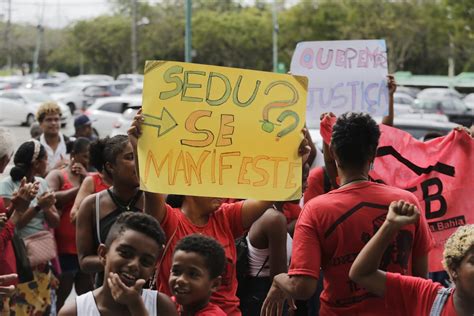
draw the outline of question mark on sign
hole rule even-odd
[[[294,119],[294,123],[290,125],[282,130],[277,134],[278,137],[282,137],[288,134],[298,127],[298,125],[300,120],[298,114],[293,111],[287,110],[283,111],[276,120],[281,123],[288,117],[292,117]]]
[[[285,81],[275,81],[270,84],[265,90],[265,95],[269,94],[270,90],[279,85],[283,85],[287,87],[292,91],[293,95],[292,99],[288,100],[281,100],[272,102],[266,105],[263,110],[262,117],[263,118],[262,123],[262,130],[268,133],[274,132],[275,125],[280,125],[274,123],[269,120],[269,111],[275,108],[280,108],[287,107],[293,105],[297,103],[299,98],[297,91],[294,86],[289,83]],[[289,114],[287,114],[281,121],[279,120],[282,115],[281,114],[277,120],[281,123]],[[283,136],[287,134],[293,130],[296,126],[294,128],[284,133]],[[298,119],[299,123],[299,118],[297,114],[291,111],[284,111],[287,112],[291,112],[295,114]],[[288,129],[284,129],[285,132]]]

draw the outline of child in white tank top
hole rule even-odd
[[[142,289],[147,280],[152,277],[156,264],[165,242],[165,237],[157,220],[147,214],[132,212],[126,212],[121,214],[111,229],[104,244],[99,245],[98,253],[105,270],[103,285],[95,290],[84,294],[76,298],[76,300],[65,305],[59,312],[59,316],[82,315],[92,316],[121,315],[148,315],[152,316],[159,315],[177,315],[176,307],[169,297],[154,290]]]

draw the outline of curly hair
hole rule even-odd
[[[337,120],[332,132],[331,145],[340,160],[341,167],[358,168],[362,168],[376,152],[380,135],[380,131],[378,126],[374,120],[367,113],[360,113],[348,112],[340,116]]]
[[[62,115],[61,110],[57,103],[53,101],[49,101],[40,105],[39,109],[37,110],[36,117],[39,123],[42,123],[46,115],[58,114],[60,116]]]
[[[124,212],[118,217],[116,221],[112,226],[108,234],[106,239],[105,244],[108,248],[112,243],[112,242],[125,232],[127,230],[133,230],[141,233],[151,238],[157,243],[159,247],[163,247],[165,243],[166,239],[165,235],[158,221],[153,217],[147,214],[138,212]]]
[[[444,268],[448,271],[457,269],[468,252],[474,245],[474,224],[460,226],[446,241],[444,250],[443,255],[443,264]]]
[[[224,250],[220,243],[214,239],[210,237],[199,234],[193,234],[185,237],[179,241],[175,247],[174,252],[175,253],[179,250],[186,252],[194,252],[198,254],[203,257],[211,279],[215,278],[219,276],[224,272],[226,260]]]
[[[0,159],[6,156],[9,158],[12,153],[13,153],[14,149],[14,144],[15,140],[13,135],[11,131],[10,130],[6,128],[0,127]]]
[[[129,141],[127,135],[117,135],[113,137],[107,137],[103,139],[99,139],[94,142],[90,145],[90,164],[100,172],[104,170],[108,172],[105,168],[106,162],[115,163],[117,156],[122,153]]]

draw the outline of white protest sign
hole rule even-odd
[[[387,66],[387,54],[385,40],[351,40],[349,41],[325,41],[303,42],[298,43],[292,58],[290,71],[294,75],[308,76],[309,80],[307,104],[307,123],[310,128],[319,127],[319,116],[325,112],[333,112],[337,115],[350,111],[369,113],[373,116],[385,116],[388,112]]]

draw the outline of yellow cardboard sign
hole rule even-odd
[[[307,78],[266,72],[187,63],[160,61],[146,61],[143,95],[143,113],[145,119],[138,147],[141,186],[143,190],[171,194],[233,198],[250,198],[264,200],[291,200],[301,197],[301,180],[302,176],[301,159],[296,151],[302,139],[301,131],[304,126],[307,88]]]

